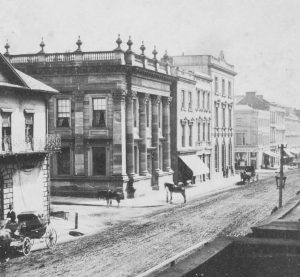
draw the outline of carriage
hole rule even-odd
[[[244,184],[247,180],[247,182],[254,181],[258,181],[258,175],[255,170],[255,167],[253,166],[246,166],[243,172],[240,173],[241,177],[241,179],[243,182]]]
[[[12,227],[12,223],[8,222],[0,232],[0,248],[8,247],[9,248],[14,249],[22,253],[26,256],[30,254],[33,245],[35,240],[37,239],[45,242],[46,246],[49,248],[53,247],[57,241],[57,234],[54,228],[50,226],[46,218],[36,212],[30,211],[20,213],[17,217],[18,221],[15,231]]]

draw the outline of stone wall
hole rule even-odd
[[[0,165],[0,184],[1,188],[0,193],[1,193],[0,197],[4,200],[0,201],[1,205],[0,210],[0,219],[5,219],[6,215],[9,210],[9,204],[15,205],[14,204],[13,190],[14,186],[13,181],[13,175],[23,166],[27,166],[29,158],[19,156],[18,158],[13,156],[5,158],[1,158]],[[50,185],[49,164],[48,157],[43,154],[43,156],[32,154],[29,161],[37,167],[41,167],[42,171],[42,182],[41,186],[43,186],[43,199],[40,200],[43,201],[43,212],[46,217],[49,218],[50,210]]]

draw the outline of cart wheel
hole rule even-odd
[[[57,241],[57,234],[54,228],[50,227],[52,228],[47,228],[46,234],[45,235],[45,239],[46,245],[49,249],[50,248],[56,245]]]
[[[30,238],[26,237],[25,237],[22,243],[22,251],[25,256],[28,256],[30,254],[32,245]]]

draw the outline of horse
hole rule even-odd
[[[168,196],[170,193],[170,204],[172,204],[172,194],[175,193],[181,193],[184,199],[184,203],[186,203],[186,199],[185,188],[182,186],[177,186],[173,183],[165,183],[164,186],[165,186],[166,194],[166,201],[168,204]]]
[[[241,172],[240,174],[242,182],[243,182],[244,185],[246,180],[248,183],[249,183],[252,177],[250,176],[252,175],[249,175],[245,172]]]
[[[122,192],[114,190],[106,189],[108,190],[104,190],[98,191],[97,196],[98,199],[105,199],[107,202],[107,206],[111,206],[112,205],[112,201],[113,199],[117,201],[119,208],[119,206],[121,199],[124,199],[124,196]]]

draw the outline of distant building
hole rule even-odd
[[[285,123],[285,133],[286,143],[288,147],[293,154],[299,155],[300,151],[300,118],[297,114],[297,110],[290,108],[286,108]]]
[[[237,74],[234,70],[234,66],[230,64],[225,60],[223,52],[221,52],[218,58],[216,58],[210,55],[193,55],[173,56],[171,59],[171,64],[189,71],[197,72],[201,72],[209,75],[212,79],[211,104],[212,108],[211,113],[212,145],[213,152],[211,162],[213,164],[211,174],[217,176],[222,176],[227,168],[233,168],[234,166],[233,156],[234,134],[233,124],[234,102],[233,104],[234,90],[234,76]]]
[[[47,136],[47,101],[52,95],[57,94],[57,91],[16,69],[0,54],[0,124],[1,128],[0,137],[0,217],[2,221],[6,216],[10,204],[12,205],[16,213],[27,211],[37,211],[45,216],[49,218],[50,206],[50,177],[48,157],[49,152],[59,150],[59,136]]]
[[[117,48],[111,51],[101,51],[85,52],[81,50],[82,41],[78,38],[76,51],[65,53],[44,53],[45,43],[41,43],[41,50],[38,54],[22,55],[9,55],[10,62],[17,67],[61,91],[61,94],[54,97],[49,101],[49,133],[60,134],[62,138],[62,149],[60,153],[53,157],[52,176],[52,193],[58,195],[89,196],[95,195],[98,190],[110,188],[118,188],[130,193],[135,189],[135,195],[140,195],[153,189],[158,189],[164,182],[173,180],[173,172],[171,168],[170,137],[170,116],[171,88],[176,79],[170,75],[168,67],[160,63],[156,58],[157,52],[155,48],[152,53],[154,58],[145,57],[145,46],[141,45],[141,54],[134,53],[131,48],[133,43],[130,38],[127,43],[128,49],[124,52],[121,48],[122,41],[119,37],[116,42]]]
[[[211,128],[212,124],[211,97],[211,77],[204,73],[197,73],[189,72],[174,66],[171,69],[172,75],[178,78],[175,85],[171,108],[172,119],[171,124],[171,138],[172,168],[174,171],[174,182],[190,180],[194,183],[198,183],[210,179],[210,174],[212,166],[212,145]]]
[[[279,150],[278,146],[281,144],[286,143],[285,134],[285,108],[275,103],[265,100],[262,95],[256,95],[256,92],[246,92],[245,96],[237,102],[237,105],[246,105],[251,108],[255,111],[266,111],[262,117],[266,119],[267,112],[269,119],[269,125],[261,122],[257,124],[257,129],[256,127],[248,130],[250,132],[248,137],[253,138],[258,137],[258,126],[262,131],[265,135],[269,131],[269,149],[265,148],[267,146],[264,140],[263,146],[264,146],[265,151],[263,151],[263,159],[260,158],[260,154],[261,150],[258,151],[257,167],[273,167],[279,165]],[[236,137],[243,133],[244,127],[237,122],[236,123]],[[257,117],[257,121],[259,118],[262,113],[260,112]],[[238,153],[239,148],[234,150]],[[286,154],[290,151],[287,149]],[[236,113],[235,118],[238,116]],[[252,140],[256,142],[256,139]],[[263,120],[262,118],[259,120]]]
[[[234,120],[235,126],[234,125],[235,133],[235,156],[234,154],[235,162],[235,168],[239,170],[243,169],[247,166],[252,166],[255,168],[261,168],[261,166],[265,166],[270,165],[269,160],[269,156],[278,157],[277,154],[270,151],[270,112],[266,110],[255,109],[246,105],[235,105],[235,116]]]

